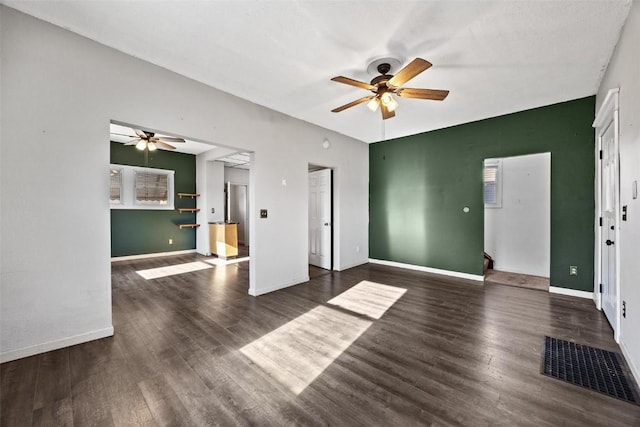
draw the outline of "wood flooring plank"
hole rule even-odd
[[[102,427],[115,426],[110,411],[110,404],[108,401],[101,375],[97,372],[86,377],[78,378],[72,386],[71,393],[72,400],[73,420],[74,426],[98,426]]]
[[[32,425],[35,427],[73,427],[73,410],[70,396],[65,398],[48,404],[33,411],[33,421]]]
[[[27,425],[31,425],[33,416],[33,405],[40,355],[5,363],[0,366],[0,425],[8,427],[14,426],[19,427]]]
[[[547,335],[619,352],[607,320],[588,300],[507,286],[475,283],[425,273],[369,264],[343,271],[314,273],[312,281],[255,298],[247,295],[249,272],[247,263],[146,280],[135,271],[204,260],[199,254],[173,256],[112,263],[112,295],[115,336],[0,365],[0,425],[5,426],[53,425],[70,426],[356,426],[409,425],[460,426],[640,426],[640,407],[540,375],[539,370],[543,338]],[[363,285],[347,293],[363,280],[405,290],[396,302],[389,302],[384,291],[369,284],[370,293],[362,294]],[[357,306],[384,310],[380,318],[348,309]],[[338,296],[353,299],[339,307],[329,301]]]
[[[58,350],[49,352],[41,355],[35,391],[33,407],[34,410],[53,404],[70,396],[71,386],[69,358],[69,349],[65,348]]]

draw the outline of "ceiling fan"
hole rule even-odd
[[[170,150],[175,150],[176,147],[167,143],[167,142],[178,143],[183,143],[186,141],[181,138],[165,136],[158,136],[153,132],[133,129],[135,135],[129,135],[118,133],[112,133],[112,135],[116,135],[135,138],[123,145],[135,145],[138,150],[144,150],[153,151],[159,148]]]
[[[401,86],[433,65],[422,58],[416,58],[394,75],[387,74],[391,69],[390,61],[379,63],[376,68],[380,74],[367,83],[341,76],[335,77],[330,80],[372,91],[374,95],[367,96],[331,110],[336,113],[357,105],[367,102],[367,106],[373,111],[380,107],[383,120],[393,117],[398,104],[392,94],[405,98],[412,98],[442,101],[450,94],[448,90],[405,88]]]

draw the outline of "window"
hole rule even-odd
[[[122,177],[121,169],[112,167],[110,171],[110,203],[114,203],[118,204],[121,203]]]
[[[174,177],[175,171],[122,165],[116,165],[112,164],[110,172],[110,205],[112,209],[152,209],[167,210],[174,209]]]
[[[164,173],[136,172],[135,177],[135,200],[136,204],[166,205],[168,201],[168,175]]]
[[[501,159],[488,159],[484,161],[483,178],[483,190],[485,207],[490,208],[501,208],[502,202],[502,184],[501,163]]]

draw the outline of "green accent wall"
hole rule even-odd
[[[370,145],[370,210],[369,251],[372,258],[479,275],[483,275],[483,249],[484,217],[482,172],[484,159],[551,152],[551,246],[550,285],[585,291],[593,291],[594,235],[594,210],[595,136],[591,125],[595,112],[595,96],[580,99]],[[578,265],[579,276],[569,276],[569,265]],[[462,212],[465,205],[471,209],[469,213]]]
[[[176,210],[157,210],[111,209],[111,257],[196,249],[196,230],[188,228],[180,229],[176,224],[183,223],[195,223],[195,213],[180,213]],[[138,150],[133,146],[126,146],[119,143],[111,142],[110,153],[110,163],[117,164],[174,170],[175,196],[175,207],[196,207],[197,199],[177,197],[177,192],[190,193],[195,193],[196,185],[196,159],[195,155],[158,150],[149,154],[148,166],[145,163],[144,152]],[[168,240],[173,238],[173,244],[169,245]]]

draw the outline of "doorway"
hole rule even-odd
[[[618,89],[613,89],[608,92],[592,126],[596,128],[597,142],[597,181],[596,185],[598,222],[597,227],[598,232],[596,238],[596,271],[594,287],[595,302],[598,308],[602,309],[613,330],[615,341],[619,341],[620,308],[619,257],[619,250],[620,206],[619,184],[620,180],[619,169],[619,154]],[[626,220],[623,214],[622,221]]]
[[[550,205],[551,153],[536,154],[492,159],[486,159],[484,163],[484,199],[485,203],[484,238],[485,253],[490,257],[492,266],[485,271],[485,282],[505,284],[548,291],[550,271]]]
[[[333,252],[333,194],[332,169],[310,165],[309,170],[309,211],[308,215],[309,221],[308,225],[309,229],[309,253],[310,277],[314,277],[332,270]],[[318,271],[316,268],[323,269]]]
[[[226,218],[226,222],[233,223],[237,223],[237,230],[238,244],[244,246],[248,246],[248,185],[242,184],[235,184],[227,181],[227,198],[226,203],[227,209]]]

